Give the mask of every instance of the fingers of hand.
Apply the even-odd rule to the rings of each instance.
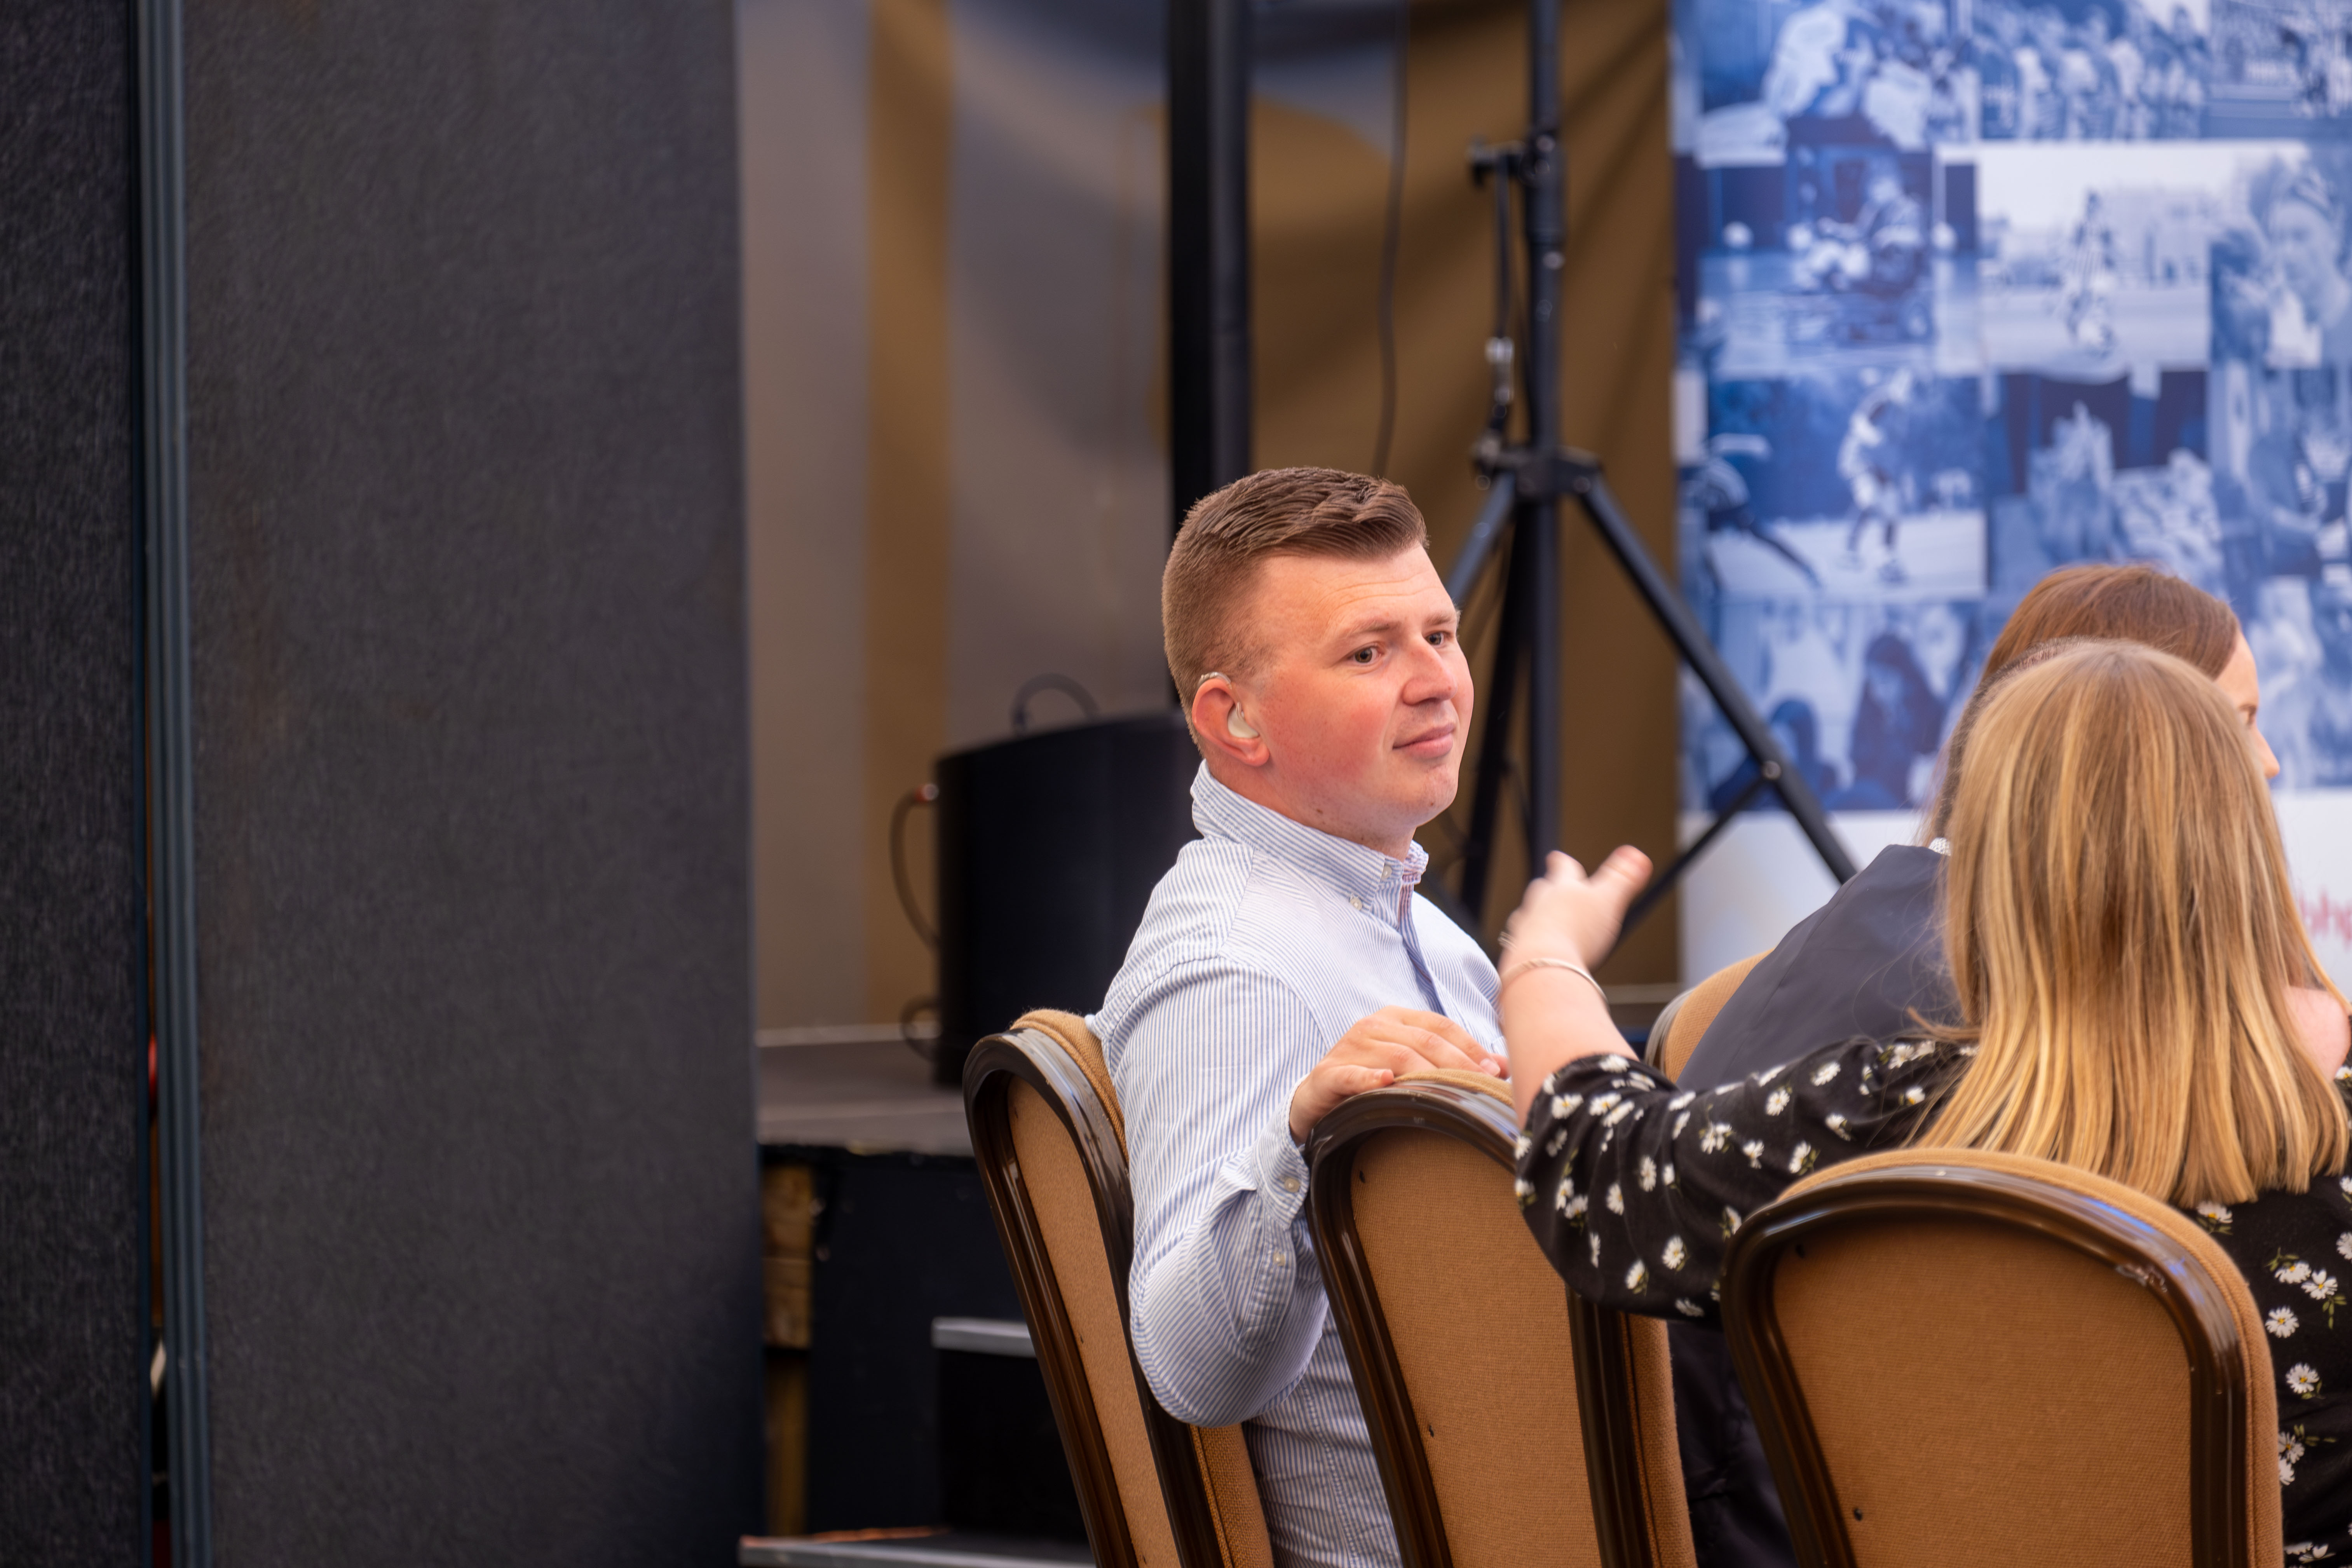
[[[1465,1053],[1477,1054],[1480,1050],[1476,1041],[1454,1020],[1442,1014],[1412,1010],[1403,1010],[1401,1021],[1421,1031],[1440,1036],[1451,1042]]]
[[[1647,882],[1653,865],[1646,855],[1631,846],[1622,846],[1614,850],[1595,874],[1593,880],[1610,879],[1627,883],[1631,890],[1637,890]]]
[[[1483,1064],[1490,1059],[1477,1044],[1464,1035],[1462,1045],[1432,1029],[1399,1024],[1375,1033],[1360,1024],[1328,1054],[1326,1061],[1334,1067],[1349,1066],[1386,1071],[1393,1077],[1435,1068],[1476,1071],[1489,1070]]]
[[[1433,1067],[1507,1076],[1507,1065],[1489,1052],[1456,1021],[1442,1014],[1392,1005],[1357,1022],[1327,1055],[1326,1061],[1336,1066],[1344,1063],[1398,1075]]]

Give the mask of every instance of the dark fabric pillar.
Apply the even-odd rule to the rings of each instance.
[[[395,5],[190,5],[186,16],[186,233],[194,840],[213,1531],[223,1565],[724,1563],[759,1518],[760,1403],[732,23],[727,0],[406,0]]]
[[[139,616],[134,500],[131,97],[128,9],[65,0],[13,0],[0,32],[0,1562],[60,1568],[140,1563],[147,1470],[144,953],[140,801]]]

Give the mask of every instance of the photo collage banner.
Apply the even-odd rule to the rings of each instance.
[[[1682,584],[1696,610],[1858,859],[1915,836],[1938,752],[2009,612],[2046,572],[2073,562],[2148,560],[2230,602],[2250,639],[2263,687],[2262,727],[2283,765],[2274,794],[2311,933],[2340,983],[2352,974],[2352,0],[1675,0],[1674,74],[1680,363],[1675,387]],[[1684,921],[1688,978],[1768,946],[1829,892],[1828,878],[1769,792],[1693,874]],[[1681,790],[1687,832],[1741,794],[1753,768],[1702,689],[1685,679]]]

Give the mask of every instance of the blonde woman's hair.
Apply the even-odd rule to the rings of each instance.
[[[2088,1170],[2172,1204],[2248,1201],[2262,1190],[2304,1191],[2314,1175],[2343,1168],[2348,1132],[2341,1100],[2301,1047],[2285,993],[2298,984],[2336,991],[2320,969],[2296,911],[2273,811],[2235,715],[2210,677],[2179,658],[2137,645],[2097,641],[2064,651],[2000,684],[1980,712],[1953,796],[1947,874],[1946,950],[1964,1025],[1942,1033],[1974,1043],[1975,1056],[1914,1142],[2030,1154]]]

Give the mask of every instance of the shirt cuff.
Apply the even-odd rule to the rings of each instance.
[[[1286,1224],[1295,1218],[1305,1199],[1308,1173],[1301,1149],[1291,1140],[1286,1114],[1263,1134],[1253,1152],[1251,1163],[1261,1200]]]

